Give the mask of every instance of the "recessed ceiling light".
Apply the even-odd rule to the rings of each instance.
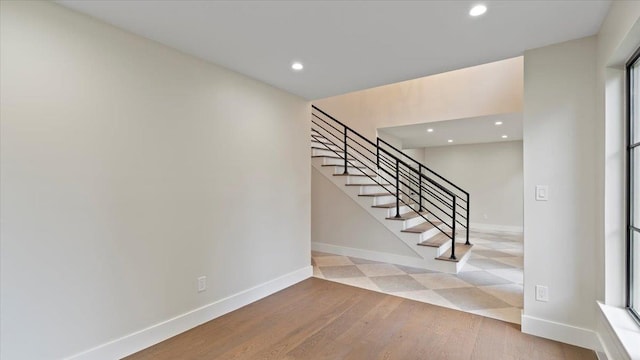
[[[449,143],[452,143],[453,141],[454,140],[450,139],[446,141]]]
[[[474,17],[479,16],[483,14],[487,11],[487,7],[485,5],[479,4],[472,7],[469,12],[469,15],[474,16]]]
[[[292,70],[297,71],[301,71],[304,67],[302,63],[298,62],[293,62],[291,66]]]
[[[503,140],[504,139],[508,138],[508,135],[502,135]]]
[[[435,130],[431,128],[429,128],[428,127],[427,132],[432,132]]]
[[[501,121],[496,121],[494,124],[497,126],[501,125],[504,123]]]

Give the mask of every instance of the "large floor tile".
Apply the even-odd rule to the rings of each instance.
[[[456,288],[473,286],[472,285],[460,279],[454,275],[441,273],[435,273],[431,274],[412,274],[411,276],[420,283],[424,286],[429,289]]]
[[[393,293],[401,291],[409,291],[426,290],[426,287],[412,277],[408,275],[393,275],[389,276],[382,276],[370,277],[371,281],[373,281],[382,291],[387,292]]]
[[[320,266],[319,268],[322,273],[326,279],[342,278],[365,277],[365,275],[354,265],[346,265],[344,266]]]
[[[471,310],[490,309],[511,307],[511,305],[475,287],[468,287],[464,288],[434,289],[434,291],[458,307],[463,310]]]
[[[365,274],[370,277],[376,276],[399,275],[404,275],[405,273],[394,265],[390,264],[378,263],[380,264],[360,264],[356,266]]]
[[[469,283],[475,286],[483,286],[492,285],[507,284],[511,282],[501,277],[492,274],[486,271],[471,271],[469,272],[461,272],[457,274],[457,277],[468,283]]]

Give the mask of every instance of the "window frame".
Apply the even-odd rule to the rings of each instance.
[[[633,296],[634,276],[633,271],[634,261],[640,261],[633,256],[634,246],[634,241],[633,236],[634,232],[640,234],[640,228],[634,227],[633,222],[634,212],[640,211],[640,209],[635,209],[632,199],[634,194],[633,173],[634,169],[633,158],[633,153],[635,148],[640,149],[640,141],[633,143],[635,129],[633,125],[635,119],[634,114],[633,97],[640,97],[640,89],[634,89],[632,83],[632,68],[636,63],[640,62],[640,48],[638,48],[625,64],[626,88],[626,135],[626,142],[625,146],[626,160],[626,237],[626,307],[634,320],[640,325],[640,309],[633,308]],[[640,286],[640,284],[635,284],[636,286]],[[637,193],[640,189],[636,189]]]

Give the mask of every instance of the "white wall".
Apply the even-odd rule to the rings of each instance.
[[[591,346],[595,340],[590,330],[594,329],[598,271],[596,265],[597,223],[602,220],[597,217],[597,165],[594,160],[598,156],[596,147],[598,118],[595,114],[596,90],[596,37],[589,37],[525,52],[524,71],[524,203],[524,275],[525,279],[523,331],[535,334],[544,329],[542,336],[550,336],[549,328],[558,327],[557,340]],[[535,302],[534,285],[546,285],[549,289],[549,302]],[[549,201],[539,202],[534,199],[535,185],[549,185]]]
[[[522,141],[509,141],[492,143],[431,147],[423,148],[423,157],[425,165],[470,193],[471,209],[470,220],[471,226],[497,230],[522,231],[523,219],[523,164]]]
[[[523,75],[522,57],[518,57],[407,81],[314,101],[315,105],[332,115],[355,130],[370,138],[375,138],[377,129],[388,127],[505,113],[522,112]]]
[[[424,154],[424,148],[418,148],[416,149],[402,149],[403,153],[410,157],[419,162],[424,163],[425,159]]]
[[[1,359],[48,359],[65,357],[118,338],[301,269],[308,269],[310,246],[309,104],[298,97],[120,30],[48,2],[1,1],[1,107]],[[196,276],[207,275],[209,290],[196,293]]]

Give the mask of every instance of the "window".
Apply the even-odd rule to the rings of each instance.
[[[640,202],[640,50],[639,48],[627,64],[627,116],[628,120],[627,133],[627,249],[627,306],[636,320],[640,322]]]

